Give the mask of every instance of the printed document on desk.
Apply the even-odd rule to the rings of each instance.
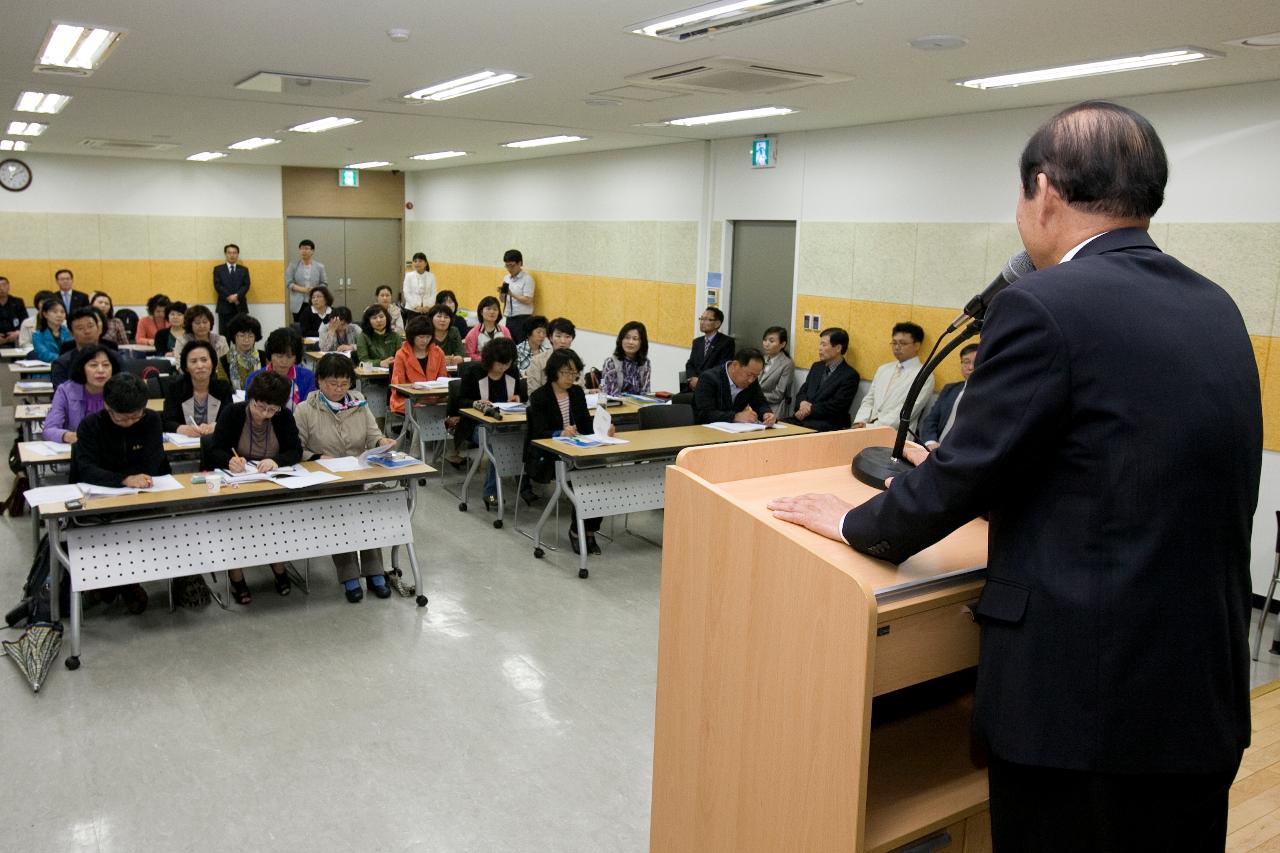
[[[780,423],[776,423],[771,427],[761,423],[717,422],[705,424],[707,427],[728,433],[743,433],[766,430],[771,428],[776,429],[784,429],[787,425]]]
[[[23,495],[29,506],[35,507],[51,503],[58,503],[80,499],[82,494],[79,488],[74,484],[61,484],[27,489]]]
[[[619,445],[629,443],[627,440],[605,435],[580,435],[576,436],[557,436],[552,440],[578,447],[587,448],[608,445]]]
[[[196,448],[200,446],[202,438],[183,435],[175,432],[171,433],[167,432],[164,435],[164,440],[180,448]]]
[[[58,442],[46,441],[25,442],[24,446],[29,453],[39,456],[55,456],[71,452],[71,444]]]

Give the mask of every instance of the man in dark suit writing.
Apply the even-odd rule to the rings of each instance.
[[[774,514],[898,563],[982,512],[991,514],[987,582],[975,611],[982,628],[975,709],[976,729],[988,747],[993,838],[996,851],[1222,850],[1225,842],[1228,791],[1250,737],[1247,632],[1250,610],[1249,542],[1260,474],[1262,429],[1258,374],[1241,312],[1221,288],[1158,250],[1146,230],[1162,201],[1168,170],[1163,145],[1142,116],[1111,103],[1089,102],[1059,113],[1034,133],[1021,156],[1016,225],[1037,269],[995,297],[988,312],[975,368],[946,441],[882,493],[854,510],[830,494],[774,499]],[[1214,359],[1183,343],[1188,339],[1213,342]]]
[[[937,448],[941,441],[954,425],[957,405],[975,365],[978,348],[978,344],[968,344],[960,350],[960,369],[962,381],[946,385],[921,422],[920,439],[925,448],[931,451]]]
[[[859,386],[860,376],[845,360],[849,342],[849,335],[844,329],[830,328],[821,332],[818,348],[819,361],[813,364],[797,396],[797,409],[790,421],[818,431],[826,431],[850,428],[852,421],[850,411]]]
[[[239,263],[239,247],[235,244],[227,244],[224,248],[225,262],[215,267],[213,271],[213,282],[217,297],[215,308],[218,319],[219,332],[225,335],[227,325],[236,314],[248,313],[247,294],[250,287],[250,276],[248,268]]]
[[[726,364],[704,371],[693,396],[696,422],[701,424],[724,422],[757,423],[772,425],[776,419],[764,397],[758,379],[764,368],[764,356],[760,350],[752,348],[740,349]]]

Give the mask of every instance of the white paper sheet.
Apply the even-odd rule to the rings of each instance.
[[[760,423],[718,422],[706,423],[708,427],[723,432],[736,434],[757,431],[761,431],[766,429],[765,425]]]
[[[141,491],[152,493],[183,490],[184,486],[172,475],[162,475],[153,477],[153,485]]]
[[[66,443],[47,441],[26,442],[24,446],[29,453],[44,457],[50,457],[71,452],[71,445]]]
[[[505,414],[508,413],[520,413],[525,412],[527,407],[525,403],[515,402],[499,402],[492,405]]]
[[[370,467],[369,465],[362,463],[360,459],[354,456],[347,456],[330,459],[324,459],[316,460],[318,464],[328,471],[337,473],[360,470]]]
[[[233,392],[233,403],[241,403],[245,401],[246,397],[246,392],[243,390],[237,390]]]
[[[13,363],[21,367],[40,367],[49,368],[51,364],[38,359],[19,359]]]
[[[23,380],[15,383],[15,389],[20,392],[35,392],[48,390],[52,390],[52,383],[47,381],[27,380]]]
[[[607,437],[612,423],[612,419],[610,413],[602,406],[596,409],[593,421],[593,432],[595,437]]]
[[[201,442],[200,437],[196,437],[186,436],[179,433],[164,433],[164,440],[177,446],[185,448],[190,447],[199,447]]]
[[[82,493],[75,484],[61,484],[27,489],[23,495],[29,506],[35,507],[46,504],[63,502],[82,498]]]
[[[335,474],[324,472],[309,472],[301,475],[283,477],[274,479],[277,484],[289,489],[298,489],[329,482],[338,481],[343,479]]]

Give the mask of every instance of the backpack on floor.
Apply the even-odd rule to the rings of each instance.
[[[50,550],[47,536],[42,536],[35,551],[30,571],[24,585],[22,601],[6,614],[6,623],[11,627],[23,622],[28,625],[38,622],[49,622],[51,617],[49,579],[49,566]],[[60,614],[67,614],[70,606],[70,582],[60,585]]]

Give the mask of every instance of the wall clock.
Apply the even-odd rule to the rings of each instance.
[[[17,192],[24,190],[31,184],[32,174],[30,167],[21,160],[11,158],[0,161],[0,186],[7,190]]]

